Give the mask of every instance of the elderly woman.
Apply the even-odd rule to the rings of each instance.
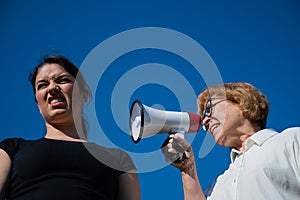
[[[19,138],[11,138],[3,140],[0,144],[0,199],[15,200],[19,199],[42,200],[64,200],[68,199],[77,200],[97,200],[117,200],[140,199],[139,184],[138,178],[135,172],[135,167],[128,154],[120,150],[105,148],[87,140],[87,131],[85,121],[83,117],[82,110],[83,104],[87,102],[90,95],[90,91],[82,75],[76,66],[64,57],[60,56],[49,56],[40,64],[35,69],[30,75],[30,79],[38,108],[45,121],[46,133],[44,137],[34,140],[27,140]],[[87,149],[92,149],[103,162],[91,155]]]
[[[199,180],[197,174],[193,151],[189,143],[182,138],[175,135],[170,136],[165,155],[166,160],[181,171],[185,200],[201,199],[228,200],[251,200],[255,199],[264,200],[274,199],[278,200],[283,199],[300,199],[300,128],[291,128],[284,130],[281,134],[271,129],[266,129],[266,124],[269,108],[269,104],[265,96],[260,91],[250,84],[246,83],[228,83],[228,84],[212,86],[203,91],[198,98],[198,107],[203,117],[202,121],[204,129],[208,131],[214,138],[217,144],[231,148],[231,158],[232,162],[226,171],[217,178],[215,185],[210,195],[205,196]],[[183,159],[174,161],[173,157],[181,152],[172,144],[175,139],[185,151]]]

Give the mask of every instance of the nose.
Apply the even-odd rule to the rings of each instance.
[[[60,87],[54,83],[53,83],[49,85],[48,89],[48,93],[52,94],[56,94],[57,93],[60,91]]]

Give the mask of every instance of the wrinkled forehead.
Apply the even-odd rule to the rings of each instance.
[[[36,79],[36,83],[39,80],[55,80],[59,77],[66,75],[66,76],[70,76],[72,75],[61,66],[57,64],[45,64],[38,69]]]

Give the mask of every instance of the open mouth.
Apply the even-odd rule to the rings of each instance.
[[[50,102],[50,104],[61,102],[65,101],[64,100],[63,98],[59,98],[55,99],[52,99]]]
[[[49,97],[48,99],[48,103],[53,106],[58,106],[64,104],[65,100],[66,99],[62,96],[52,96],[54,97]]]

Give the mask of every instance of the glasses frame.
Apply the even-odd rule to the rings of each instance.
[[[202,121],[207,117],[211,117],[212,113],[212,108],[217,105],[217,104],[222,102],[227,100],[223,98],[209,98],[207,101],[205,106],[204,109],[202,116],[203,116]],[[214,104],[211,102],[214,100],[221,100]],[[209,113],[208,111],[209,109]]]

